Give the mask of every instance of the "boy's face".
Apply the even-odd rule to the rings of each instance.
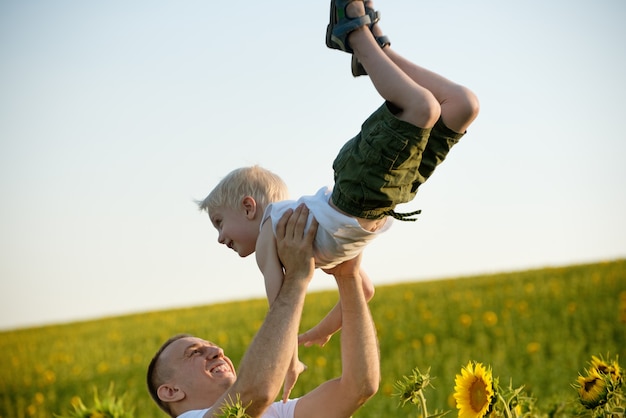
[[[220,208],[215,210],[210,213],[210,218],[213,225],[218,230],[218,242],[237,252],[240,257],[246,257],[254,252],[259,231],[259,223],[255,215],[254,211],[247,210],[243,205],[238,209]]]

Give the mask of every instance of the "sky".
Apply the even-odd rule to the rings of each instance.
[[[231,169],[257,163],[283,176],[294,198],[332,185],[332,161],[344,142],[356,134],[362,122],[382,102],[367,77],[352,78],[349,55],[324,46],[329,2],[247,2],[114,0],[105,2],[69,0],[63,2],[3,0],[0,9],[0,329],[11,329],[265,296],[263,281],[253,257],[243,259],[217,243],[217,233],[196,205]],[[417,223],[398,223],[365,250],[363,266],[376,284],[468,276],[626,258],[626,137],[620,124],[625,120],[626,75],[626,5],[623,1],[537,0],[513,3],[496,0],[378,1],[382,28],[398,53],[473,90],[481,101],[481,113],[466,135],[411,202],[397,210],[423,210]],[[333,279],[319,272],[310,289],[333,289]]]

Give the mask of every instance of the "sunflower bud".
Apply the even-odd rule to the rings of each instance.
[[[597,370],[591,370],[589,376],[579,376],[577,381],[580,403],[588,409],[594,409],[605,404],[608,401],[609,389],[610,377],[598,373]]]

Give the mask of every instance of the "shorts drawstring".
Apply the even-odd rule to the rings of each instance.
[[[415,216],[421,213],[421,210],[405,213],[398,213],[392,210],[384,211],[384,215],[392,216],[394,218],[401,221],[409,221],[413,222],[418,220],[419,219]]]

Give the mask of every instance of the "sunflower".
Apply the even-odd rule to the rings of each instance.
[[[578,391],[581,404],[588,409],[593,409],[606,403],[608,399],[608,386],[604,376],[603,376],[596,370],[591,370],[588,376],[578,376]]]
[[[609,376],[612,384],[616,387],[620,386],[623,380],[621,370],[617,361],[605,361],[602,357],[592,356],[591,365],[593,370],[597,371],[601,375],[605,375]]]
[[[462,368],[461,375],[456,375],[455,382],[455,390],[454,397],[456,401],[456,406],[459,411],[458,418],[481,418],[486,415],[494,398],[494,392],[492,374],[490,368],[486,368],[480,363],[473,363],[470,361],[466,367]]]

